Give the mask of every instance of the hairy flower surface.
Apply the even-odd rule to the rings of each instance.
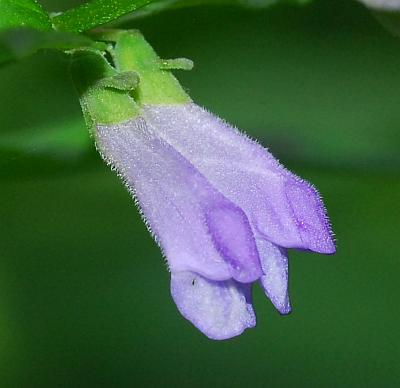
[[[81,61],[99,69],[103,76],[102,81],[92,80],[83,86],[81,103],[94,135],[97,147],[103,158],[118,172],[135,199],[146,223],[164,253],[171,273],[171,294],[181,314],[211,339],[226,339],[240,334],[247,328],[255,326],[256,320],[251,299],[251,285],[257,281],[281,315],[291,311],[288,293],[288,265],[287,248],[294,248],[328,254],[335,253],[335,247],[324,207],[316,189],[284,168],[265,148],[225,122],[193,103],[170,72],[164,68],[169,64],[186,63],[178,61],[161,61],[140,34],[131,32],[120,34],[115,49],[115,58],[118,74],[104,61],[94,56],[79,56],[77,75],[82,73]],[[130,78],[129,87],[140,79],[135,91],[124,94],[120,81]],[[113,111],[113,106],[124,107]]]
[[[315,189],[286,170],[261,146],[193,103],[173,106],[145,106],[141,116],[115,126],[97,126],[97,146],[103,156],[119,173],[137,200],[145,220],[165,254],[171,273],[171,292],[180,312],[210,338],[217,339],[230,338],[255,325],[255,316],[251,304],[251,282],[259,281],[266,294],[281,314],[289,313],[287,248],[296,248],[331,254],[335,249],[322,203]]]

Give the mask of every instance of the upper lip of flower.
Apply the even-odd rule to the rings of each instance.
[[[224,122],[192,103],[177,105],[156,105],[143,107],[143,114],[159,135],[182,154],[205,176],[212,185],[234,203],[243,209],[247,216],[257,237],[262,237],[283,247],[315,251],[319,253],[332,254],[335,250],[330,227],[323,204],[316,189],[282,167],[265,149]]]

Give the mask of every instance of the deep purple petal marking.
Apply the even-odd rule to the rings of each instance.
[[[207,224],[215,245],[223,258],[230,264],[232,271],[232,277],[238,281],[245,283],[255,281],[263,275],[256,245],[250,225],[246,216],[240,208],[230,205],[226,206],[217,206],[208,210],[206,216]]]

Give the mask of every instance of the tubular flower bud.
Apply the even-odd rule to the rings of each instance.
[[[316,189],[284,168],[265,148],[225,122],[195,104],[181,87],[169,70],[173,68],[190,67],[187,60],[161,61],[139,32],[118,32],[114,49],[115,69],[102,58],[90,56],[101,70],[99,78],[107,81],[90,80],[81,90],[81,103],[101,155],[118,173],[132,194],[149,229],[165,255],[171,274],[171,294],[181,314],[211,339],[228,339],[255,325],[256,320],[251,300],[251,286],[257,281],[281,315],[291,311],[288,293],[288,247],[328,254],[336,252],[325,209]],[[116,88],[122,74],[139,80],[134,90],[123,90]],[[80,56],[75,61],[75,79],[79,79],[88,58]],[[113,95],[123,112],[105,109],[104,104],[113,106]],[[113,112],[111,120],[103,114],[107,110]]]

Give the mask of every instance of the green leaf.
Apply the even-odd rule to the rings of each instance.
[[[155,0],[93,0],[89,2],[58,15],[54,16],[52,20],[55,28],[63,31],[82,32],[104,24],[116,19],[123,15],[136,10],[154,1]]]
[[[23,27],[28,27],[33,29],[45,31],[46,30],[50,30],[52,26],[48,15],[35,0],[0,0],[0,30]]]
[[[156,14],[166,10],[187,8],[208,5],[216,6],[231,5],[251,9],[258,9],[267,8],[276,4],[285,3],[295,5],[305,5],[312,2],[314,0],[158,0],[160,1],[151,2],[147,5],[136,12],[126,16],[123,18],[123,22]]]
[[[307,4],[313,0],[93,0],[55,16],[51,19],[56,30],[78,32],[82,32],[113,21],[134,11],[133,17],[139,17],[160,12],[167,9],[180,8],[184,8],[208,4],[215,5],[238,5],[251,8],[261,8],[270,6],[274,4],[284,2],[296,4]],[[139,12],[134,12],[140,10]]]
[[[102,51],[106,50],[107,44],[100,42],[96,42],[85,36],[67,32],[47,31],[39,31],[23,29],[5,32],[0,35],[0,64],[18,60],[29,55],[33,54],[39,50],[44,49],[53,49],[65,51],[75,49],[90,48]]]

